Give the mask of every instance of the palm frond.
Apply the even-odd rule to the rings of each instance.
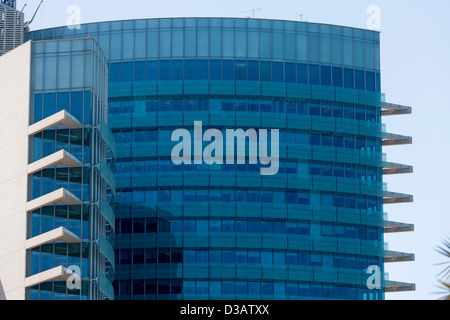
[[[443,246],[439,246],[437,249],[437,251],[446,257],[450,258],[450,241],[446,240],[444,240]]]
[[[437,252],[439,253],[448,259],[449,260],[436,264],[439,265],[446,265],[446,266],[438,275],[441,279],[439,282],[440,286],[439,287],[442,291],[439,293],[445,295],[440,299],[443,300],[449,300],[450,302],[450,240],[444,240],[442,245],[437,248]]]
[[[440,285],[439,288],[443,291],[441,291],[436,294],[439,294],[444,295],[439,299],[442,300],[450,301],[450,283],[447,283],[440,281]]]

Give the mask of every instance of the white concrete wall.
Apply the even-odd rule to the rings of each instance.
[[[26,253],[25,246],[26,242],[27,218],[26,206],[27,202],[27,173],[29,142],[28,133],[30,102],[31,42],[27,42],[14,50],[0,57],[0,300],[20,300],[25,299]]]

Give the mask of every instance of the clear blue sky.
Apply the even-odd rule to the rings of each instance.
[[[450,141],[449,137],[450,101],[450,45],[448,12],[450,12],[450,1],[444,0],[341,0],[319,0],[311,1],[277,0],[216,1],[210,0],[167,0],[163,1],[133,0],[122,1],[112,0],[45,0],[44,5],[30,28],[35,29],[65,25],[69,16],[66,12],[70,5],[78,5],[81,9],[81,23],[113,20],[170,17],[244,17],[252,14],[243,11],[260,8],[255,14],[255,18],[298,20],[300,13],[309,21],[365,28],[369,15],[365,12],[370,5],[377,5],[381,8],[382,89],[388,101],[413,107],[413,115],[384,118],[389,132],[413,136],[414,144],[410,146],[387,147],[388,161],[414,165],[415,173],[411,175],[400,175],[386,178],[390,190],[414,195],[415,203],[385,206],[391,220],[412,223],[417,227],[414,233],[388,235],[386,239],[391,250],[416,253],[416,261],[412,262],[386,265],[391,280],[417,283],[417,292],[388,294],[386,299],[437,299],[436,276],[442,268],[433,265],[443,260],[435,250],[445,237],[450,235],[450,209],[448,204],[450,189]],[[39,0],[18,0],[19,10],[27,1],[26,18],[30,17]]]

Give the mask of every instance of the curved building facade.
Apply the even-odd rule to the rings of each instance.
[[[35,31],[25,34],[25,40],[37,41],[55,39],[94,38],[105,54],[109,67],[109,124],[117,142],[115,216],[115,299],[384,299],[386,292],[412,288],[406,284],[396,284],[385,279],[383,264],[412,256],[385,250],[384,233],[405,225],[386,221],[383,204],[411,201],[411,196],[388,192],[383,181],[383,174],[409,172],[412,168],[386,162],[383,146],[410,143],[411,138],[387,133],[381,121],[383,115],[410,113],[410,108],[385,103],[381,93],[379,33],[360,29],[312,23],[272,20],[217,18],[176,18],[120,21],[85,24],[73,29],[63,27]],[[239,140],[227,135],[227,129],[249,135],[240,161],[224,161],[230,153],[238,155],[240,150],[228,146]],[[367,269],[378,272],[380,286],[369,286]],[[173,160],[182,140],[184,162]],[[217,142],[220,135],[226,140],[211,151],[211,142]],[[209,149],[212,161],[201,158]],[[268,144],[263,158],[264,131]],[[252,144],[253,133],[259,134],[257,144]],[[184,132],[184,140],[175,134],[178,129]],[[267,167],[274,169],[270,174],[262,174]],[[257,153],[258,161],[251,157]]]

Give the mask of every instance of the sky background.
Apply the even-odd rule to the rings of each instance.
[[[384,151],[388,156],[388,161],[414,165],[414,174],[385,177],[389,190],[414,195],[414,203],[384,206],[390,220],[415,224],[415,232],[387,235],[385,240],[389,243],[390,250],[416,253],[416,262],[387,264],[386,269],[391,280],[416,283],[416,292],[386,294],[387,299],[410,300],[439,299],[436,277],[443,267],[434,265],[446,259],[435,251],[445,238],[450,237],[450,210],[449,206],[450,190],[450,150],[449,146],[450,118],[450,38],[448,34],[450,27],[450,0],[341,0],[316,0],[312,1],[272,0],[221,1],[209,0],[166,0],[162,1],[142,0],[119,1],[115,0],[45,0],[32,25],[31,30],[66,25],[70,15],[67,11],[68,6],[77,5],[81,10],[81,23],[115,20],[147,18],[182,17],[244,17],[252,15],[251,9],[262,9],[255,12],[255,18],[299,20],[299,13],[308,21],[366,28],[368,17],[367,8],[373,4],[381,9],[381,54],[382,88],[387,101],[413,107],[413,114],[382,119],[387,125],[387,131],[413,137],[413,145],[386,147]],[[17,6],[19,10],[27,3],[24,10],[26,19],[30,18],[40,0],[17,0]]]

